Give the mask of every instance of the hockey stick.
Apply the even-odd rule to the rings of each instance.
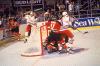
[[[83,34],[85,34],[89,32],[87,31],[83,32],[73,26],[70,27],[74,30],[80,31],[79,32]],[[77,20],[74,16],[72,17],[76,20],[73,21]]]
[[[85,34],[89,32],[87,31],[83,32],[76,28],[72,26],[69,26],[74,30],[76,30],[83,34]]]
[[[87,31],[83,32],[78,29],[75,29],[78,31],[83,34],[85,34],[89,32]]]

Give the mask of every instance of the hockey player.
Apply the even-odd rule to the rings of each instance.
[[[61,30],[62,28],[61,32],[67,35],[70,39],[72,41],[75,40],[73,38],[74,36],[70,30],[68,30],[68,26],[69,28],[72,24],[71,18],[72,19],[68,14],[67,12],[63,12],[62,14],[63,16],[61,20],[62,25]],[[72,43],[72,42],[71,42],[71,43]]]
[[[61,18],[61,20],[58,21],[54,21],[55,23],[53,23],[54,26],[51,27],[51,30],[53,30],[53,31],[55,35],[52,36],[49,36],[51,39],[48,39],[48,40],[51,40],[52,39],[53,41],[56,41],[58,43],[58,50],[61,52],[62,52],[63,50],[66,52],[68,51],[69,52],[70,50],[73,47],[73,41],[75,40],[73,39],[74,36],[73,33],[70,30],[68,30],[68,28],[71,24],[72,21],[70,21],[70,16],[68,15],[67,12],[64,12],[62,13],[63,17]],[[59,35],[61,35],[60,37]],[[56,39],[54,39],[56,37]],[[67,48],[68,50],[66,50]],[[51,23],[52,24],[52,23]],[[50,34],[51,35],[51,34]]]
[[[74,40],[73,37],[74,37],[73,33],[69,30],[68,31],[68,27],[71,25],[70,16],[66,13],[68,12],[64,12],[62,13],[63,17],[61,19],[61,21],[60,19],[57,23],[56,21],[54,28],[53,26],[53,30],[57,30],[55,31],[66,36],[68,36],[68,44],[66,40],[65,41],[68,47],[71,48],[74,46],[72,45]],[[60,51],[63,49],[59,48],[59,52]],[[61,46],[60,44],[59,47]]]
[[[37,20],[35,17],[34,13],[32,12],[28,13],[26,16],[25,14],[25,18],[27,22],[25,33],[25,41],[24,42],[26,43],[28,38],[31,34],[31,29],[32,25],[33,25],[37,26],[35,21]]]
[[[51,53],[57,51],[57,47],[55,45],[55,41],[53,41],[48,44],[47,45],[47,49],[48,53]]]
[[[52,53],[52,52],[57,50],[58,51],[59,49],[60,52],[64,51],[65,53],[67,48],[66,43],[68,42],[68,38],[67,35],[65,35],[61,33],[60,34],[61,24],[59,21],[54,21],[53,24],[55,26],[51,26],[51,30],[48,37],[47,38],[47,42],[46,43],[48,52]]]

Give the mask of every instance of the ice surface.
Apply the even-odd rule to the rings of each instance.
[[[94,30],[89,30],[89,33],[85,34],[83,34],[77,31],[74,32],[75,37],[75,41],[74,43],[77,48],[78,46],[78,49],[76,49],[74,54],[60,54],[56,53],[44,55],[45,56],[29,57],[25,57],[21,56],[21,53],[29,46],[31,45],[29,44],[25,44],[23,41],[15,42],[9,46],[1,50],[0,51],[0,66],[100,66],[100,29],[96,29]],[[37,43],[37,39],[35,42]],[[33,43],[34,45],[34,42]]]

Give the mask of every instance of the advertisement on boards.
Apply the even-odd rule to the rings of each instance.
[[[90,18],[80,18],[76,20],[73,24],[74,27],[83,27],[96,26],[100,26],[100,17],[92,17]]]

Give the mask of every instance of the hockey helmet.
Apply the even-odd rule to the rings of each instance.
[[[32,13],[34,12],[30,11],[30,15],[34,14]]]
[[[66,12],[62,12],[63,17],[64,16],[68,15],[68,13]]]

